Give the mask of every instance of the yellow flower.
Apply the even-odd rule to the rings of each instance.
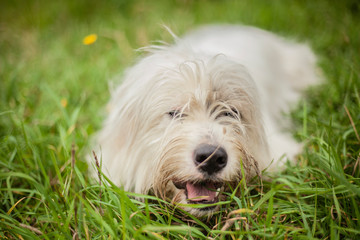
[[[64,107],[66,107],[68,103],[67,99],[63,98],[62,98],[60,102],[62,107],[66,108]]]
[[[96,42],[97,38],[97,34],[92,34],[85,36],[83,39],[83,44],[86,45],[90,45]]]

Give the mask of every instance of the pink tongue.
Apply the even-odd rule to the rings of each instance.
[[[207,201],[214,201],[216,196],[216,189],[213,183],[199,184],[193,184],[189,182],[187,182],[186,185],[186,187],[188,195],[188,199],[194,202]]]

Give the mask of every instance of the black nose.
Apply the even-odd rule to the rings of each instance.
[[[217,146],[206,144],[201,144],[195,149],[194,154],[194,160],[195,164],[200,170],[209,174],[210,175],[214,173],[218,172],[226,166],[227,162],[227,154],[224,148]]]

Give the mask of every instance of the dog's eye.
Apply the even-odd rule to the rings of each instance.
[[[168,115],[169,116],[174,119],[177,118],[181,118],[186,116],[187,115],[178,110],[173,110],[167,113]]]
[[[226,117],[230,117],[236,119],[241,119],[242,117],[238,110],[234,108],[231,108],[231,110],[222,111],[217,117],[217,118]]]
[[[175,110],[171,111],[167,113],[171,118],[175,118],[178,114],[179,116],[179,111]]]

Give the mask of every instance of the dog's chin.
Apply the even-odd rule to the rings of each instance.
[[[218,205],[215,204],[219,202],[223,188],[223,183],[215,181],[207,180],[203,180],[195,182],[193,181],[177,181],[172,181],[175,188],[175,196],[174,201],[181,204],[181,208],[193,215],[199,217],[206,215],[210,215],[218,209]],[[197,203],[199,206],[195,206]],[[194,206],[188,206],[189,205],[193,205]],[[201,207],[200,205],[205,205]]]

